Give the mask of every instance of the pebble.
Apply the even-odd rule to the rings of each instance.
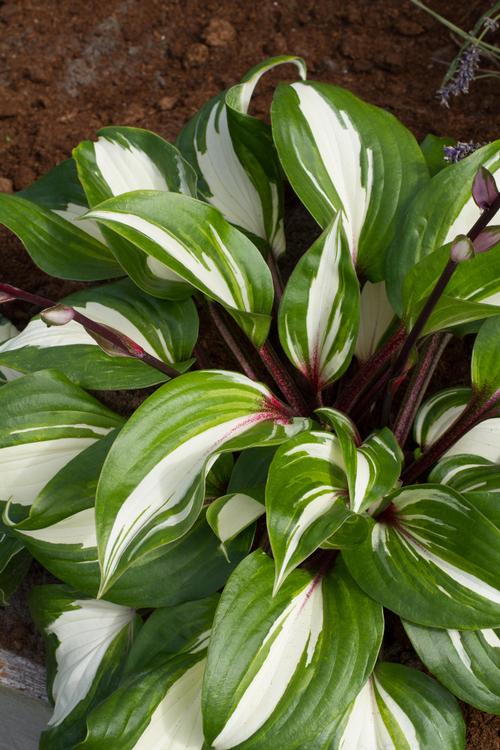
[[[161,111],[169,111],[173,109],[178,101],[178,97],[174,96],[164,96],[159,100],[158,105]]]
[[[192,67],[196,67],[202,65],[207,62],[209,55],[209,51],[208,47],[204,44],[200,43],[194,43],[187,49],[185,57],[185,62],[188,66]]]
[[[4,177],[0,177],[0,192],[3,193],[12,193],[14,188],[12,180],[8,178]]]
[[[203,38],[208,45],[212,47],[225,47],[236,39],[236,31],[233,25],[229,21],[218,18],[212,18],[208,24],[203,34]]]

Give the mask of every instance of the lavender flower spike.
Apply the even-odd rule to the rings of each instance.
[[[480,56],[479,46],[471,45],[465,48],[458,63],[458,68],[455,74],[452,78],[446,85],[439,89],[437,93],[441,100],[441,104],[448,107],[451,96],[456,96],[469,92],[469,87],[474,78],[479,66]]]
[[[455,146],[443,146],[444,156],[444,160],[449,163],[457,163],[471,154],[483,145],[486,145],[472,141],[464,142],[458,140]]]

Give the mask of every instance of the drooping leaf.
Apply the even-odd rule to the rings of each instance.
[[[500,630],[489,629],[472,631],[446,630],[422,627],[408,622],[404,622],[405,629],[417,653],[428,669],[455,695],[483,711],[490,713],[500,714]]]
[[[341,215],[339,212],[332,224],[311,247],[299,261],[288,282],[279,309],[279,334],[282,345],[289,359],[309,380],[316,389],[320,390],[341,376],[350,363],[357,335],[359,320],[359,286],[341,224]]]
[[[327,750],[436,750],[440,748],[448,750],[465,750],[465,727],[458,703],[443,687],[419,671],[399,664],[379,663],[373,674],[362,688],[354,702],[338,721],[334,739]]]
[[[150,190],[169,191],[196,196],[196,175],[190,166],[182,157],[177,148],[152,132],[138,128],[113,126],[99,129],[97,142],[83,141],[73,152],[81,182],[85,190],[89,205],[93,207],[112,197],[137,190]],[[139,287],[153,296],[170,299],[182,299],[190,294],[190,287],[176,274],[155,258],[144,253],[132,243],[103,227],[102,231],[110,248],[120,264]]]
[[[73,320],[62,326],[49,326],[37,315],[19,335],[0,345],[0,364],[26,373],[47,368],[55,368],[83,387],[101,390],[127,388],[141,388],[165,381],[169,377],[134,357],[111,357],[104,352],[83,326]],[[179,371],[185,371],[192,361],[190,357],[198,334],[198,318],[195,306],[190,299],[179,302],[159,300],[144,294],[129,280],[122,280],[106,286],[83,290],[63,299],[61,303],[71,306],[94,321],[123,333],[150,354],[171,365]]]
[[[274,592],[278,590],[288,575],[305,559],[311,554],[350,517],[347,502],[347,486],[339,440],[328,432],[309,431],[296,436],[279,447],[270,468],[266,491],[267,522],[270,542],[276,564]]]
[[[439,172],[415,196],[397,229],[397,235],[388,251],[386,267],[386,276],[388,295],[394,308],[399,315],[402,313],[402,293],[405,277],[418,261],[450,242],[458,235],[466,234],[478,218],[481,211],[474,201],[471,192],[473,180],[480,165],[484,165],[494,174],[500,167],[500,141],[496,141],[479,149],[468,157],[456,164],[452,164]]]
[[[222,595],[214,623],[203,690],[203,710],[205,737],[208,745],[216,750],[228,750],[235,747],[247,750],[294,750],[302,748],[332,726],[333,716],[344,709],[361,687],[370,673],[379,649],[383,627],[382,612],[379,606],[360,592],[340,561],[323,580],[301,569],[291,573],[277,594],[273,597],[274,564],[264,553],[259,551],[246,558],[231,577]]]
[[[362,288],[360,300],[360,324],[355,346],[354,354],[360,362],[366,361],[379,347],[382,340],[394,318],[394,311],[387,297],[385,286],[385,282],[372,283],[368,280]]]
[[[15,195],[0,193],[0,222],[19,237],[33,260],[45,272],[56,277],[89,281],[124,276],[123,271],[107,247],[103,236],[95,222],[86,220],[81,222],[75,221],[88,210],[88,205],[77,179],[74,161],[70,159],[60,164],[29,188]]]
[[[243,78],[241,83],[214,97],[188,122],[179,135],[177,143],[182,153],[195,169],[198,175],[198,196],[219,209],[225,219],[250,235],[257,242],[272,250],[276,258],[286,250],[283,223],[283,183],[280,166],[273,142],[269,125],[248,115],[249,104],[255,87],[265,72],[279,65],[291,63],[296,66],[302,79],[306,74],[305,64],[301,58],[290,56],[278,56],[264,61],[249,71]]]
[[[500,617],[500,531],[487,517],[453,489],[440,485],[417,485],[401,489],[392,496],[392,504],[373,526],[370,536],[357,548],[344,550],[343,556],[351,573],[360,586],[378,601],[410,621],[434,627],[465,629],[496,627]]]
[[[272,108],[273,135],[282,164],[293,188],[321,227],[326,228],[340,211],[349,247],[357,268],[372,282],[383,279],[385,251],[395,232],[395,218],[417,188],[428,182],[428,172],[422,153],[410,132],[388,112],[363,102],[345,89],[313,81],[277,87]]]
[[[146,400],[131,418],[113,446],[103,468],[96,503],[99,556],[103,569],[102,592],[121,575],[128,566],[145,554],[182,536],[192,525],[200,512],[204,494],[204,480],[209,467],[217,455],[224,451],[239,450],[259,444],[277,444],[309,426],[309,420],[300,418],[292,419],[286,409],[264,386],[236,373],[209,371],[190,373],[179,377],[162,387]]]
[[[500,313],[499,316],[491,318],[483,323],[475,341],[472,355],[471,372],[473,388],[485,398],[490,396],[500,390],[500,359],[498,355],[498,348],[500,340]]]
[[[265,341],[269,329],[273,295],[272,277],[265,261],[253,243],[244,235],[225,221],[217,209],[185,195],[154,191],[137,191],[105,201],[88,214],[140,248],[145,254],[156,259],[200,291],[223,305],[258,347]]]
[[[29,516],[17,523],[7,513],[6,521],[15,535],[44,567],[61,580],[89,596],[97,596],[100,580],[94,506],[96,489],[102,466],[114,436],[110,435],[86,449],[64,467],[41,491],[32,505]],[[145,556],[135,565],[131,566],[106,594],[108,600],[136,608],[169,606],[210,595],[223,585],[236,565],[248,552],[251,542],[251,535],[242,535],[222,549],[219,541],[209,528],[203,514],[190,531],[179,539]]]
[[[66,750],[85,736],[85,718],[90,709],[112,691],[118,680],[124,657],[128,650],[134,627],[138,625],[134,610],[107,602],[81,597],[61,585],[38,586],[31,591],[30,606],[33,618],[43,634],[49,654],[49,693],[54,704],[54,711],[40,742],[40,750]]]
[[[122,424],[123,419],[101,404],[95,399],[55,371],[45,370],[11,381],[0,389],[0,471],[2,479],[0,489],[0,499],[28,507],[42,488],[58,471],[80,452]]]

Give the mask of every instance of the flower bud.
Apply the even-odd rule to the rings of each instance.
[[[476,204],[483,210],[489,208],[499,195],[494,176],[482,165],[478,170],[475,176],[472,188],[472,195]]]
[[[500,226],[489,226],[479,234],[473,243],[475,253],[477,254],[486,252],[496,245],[500,243]]]
[[[52,307],[42,310],[40,314],[41,319],[45,322],[47,326],[60,326],[68,323],[75,318],[75,309],[65,305],[59,304]]]
[[[474,247],[470,239],[464,235],[459,235],[454,240],[451,247],[450,254],[451,259],[456,263],[460,263],[468,260],[474,257]]]

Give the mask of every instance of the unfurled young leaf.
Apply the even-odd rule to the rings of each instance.
[[[273,142],[269,126],[261,121],[248,115],[249,104],[256,85],[264,73],[282,64],[295,64],[301,78],[305,78],[306,72],[305,64],[301,58],[284,55],[267,60],[251,69],[243,78],[241,83],[214,97],[188,122],[179,135],[177,143],[184,157],[192,164],[198,175],[198,196],[216,207],[228,221],[249,234],[258,243],[271,250],[277,258],[286,250],[283,223],[283,183],[280,166]]]
[[[203,689],[203,712],[205,736],[208,746],[220,750],[250,746],[255,750],[288,750],[292,747],[302,747],[331,731],[335,715],[344,710],[364,683],[372,670],[381,641],[383,625],[381,608],[361,592],[340,562],[323,578],[300,569],[291,573],[277,594],[273,598],[274,564],[263,552],[255,552],[238,566],[226,586],[216,613]]]
[[[18,505],[29,506],[46,483],[65,465],[80,452],[123,424],[123,419],[54,370],[44,370],[10,382],[0,389],[0,471],[1,475],[0,500],[9,501]]]
[[[294,190],[322,228],[326,228],[339,213],[353,260],[359,271],[371,281],[381,281],[383,274],[386,248],[394,235],[396,217],[416,189],[428,181],[428,173],[422,153],[410,132],[390,114],[362,101],[344,89],[324,83],[300,82],[277,88],[272,107],[273,135],[283,167]]]
[[[266,491],[267,521],[270,541],[276,565],[274,592],[278,590],[292,570],[310,555],[350,517],[347,494],[347,485],[342,454],[339,440],[328,432],[305,432],[286,442],[278,449],[270,467]]]
[[[217,209],[187,196],[155,191],[139,191],[108,200],[88,214],[134,244],[149,256],[155,258],[190,284],[225,307],[258,347],[264,342],[268,334],[273,297],[273,288],[271,274],[261,254],[248,238],[225,221]]]
[[[403,488],[391,497],[392,504],[374,524],[370,535],[358,548],[345,550],[344,557],[351,573],[360,586],[379,602],[412,622],[428,626],[459,629],[496,627],[500,617],[500,530],[480,511],[453,489],[439,485],[418,485]]]
[[[459,705],[447,691],[433,680],[415,669],[393,663],[379,663],[374,672],[359,693],[355,701],[337,722],[334,738],[327,750],[435,750],[439,747],[448,750],[465,750],[465,728]]]
[[[98,490],[96,506],[99,554],[103,572],[101,591],[105,591],[134,561],[163,545],[180,537],[191,527],[200,512],[204,494],[204,480],[211,463],[220,452],[243,449],[258,444],[278,444],[309,426],[310,420],[299,418],[292,419],[283,405],[263,386],[235,373],[212,371],[191,373],[175,379],[148,398],[129,421],[112,448],[103,468]]]
[[[47,368],[56,368],[74,382],[84,387],[102,390],[145,387],[166,380],[167,376],[138,359],[130,357],[112,358],[100,349],[96,341],[79,322],[71,320],[64,325],[47,327],[44,314],[32,320],[19,335],[0,345],[0,367],[4,365],[23,372],[30,372]],[[145,295],[129,280],[122,280],[109,285],[83,290],[67,297],[62,302],[96,322],[116,330],[128,337],[150,354],[183,372],[191,363],[190,357],[198,334],[198,316],[192,300],[176,301],[164,301]]]
[[[30,601],[31,612],[46,641],[50,659],[49,692],[54,704],[54,711],[40,742],[40,750],[66,750],[85,736],[85,719],[91,707],[101,701],[116,686],[123,664],[123,659],[128,650],[134,628],[138,623],[133,609],[106,602],[82,597],[61,586],[50,585],[33,588]]]
[[[97,224],[92,221],[77,221],[88,209],[86,198],[78,180],[73,159],[60,164],[29,188],[17,194],[0,193],[0,222],[17,235],[36,264],[46,272],[56,277],[89,281],[124,276],[123,271],[108,248]]]
[[[360,362],[366,361],[379,347],[382,340],[395,316],[393,309],[388,299],[385,287],[385,282],[372,283],[367,281],[362,288],[360,300],[360,323],[354,353]]]
[[[308,379],[316,390],[321,390],[340,376],[347,368],[350,362],[357,336],[359,319],[359,286],[342,228],[340,212],[331,225],[312,246],[299,261],[288,282],[279,308],[279,331],[281,344],[290,360]]]
[[[422,627],[408,622],[404,622],[405,629],[420,658],[432,674],[436,676],[448,689],[458,697],[483,711],[500,715],[500,629],[490,629],[470,631],[448,630]]]
[[[484,322],[480,329],[475,341],[472,355],[471,372],[473,388],[484,400],[500,390],[500,360],[497,347],[500,341],[500,309],[499,315]]]

